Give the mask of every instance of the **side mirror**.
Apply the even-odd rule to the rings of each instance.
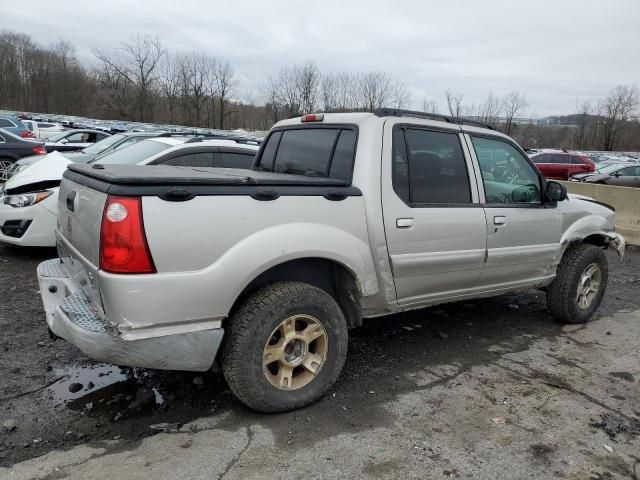
[[[618,172],[614,172],[610,175],[612,176],[615,177],[619,177],[622,175]]]
[[[546,185],[546,190],[545,192],[548,199],[555,202],[562,201],[568,199],[568,195],[565,186],[557,182],[553,181],[548,181]]]

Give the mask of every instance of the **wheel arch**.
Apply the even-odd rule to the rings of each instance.
[[[295,281],[312,285],[324,291],[334,298],[342,310],[349,327],[355,327],[361,325],[362,319],[360,304],[361,291],[356,273],[346,265],[336,260],[325,257],[302,257],[275,264],[261,272],[246,285],[236,299],[231,309],[230,315],[253,293],[266,285],[281,281]]]

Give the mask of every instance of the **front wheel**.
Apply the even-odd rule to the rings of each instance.
[[[235,395],[249,407],[262,412],[277,412],[295,409],[312,403],[324,395],[337,379],[344,364],[347,352],[347,326],[343,313],[334,299],[322,290],[304,283],[294,282],[276,282],[253,293],[232,316],[226,329],[222,355],[223,372],[229,386]]]
[[[547,289],[547,303],[552,314],[556,319],[568,323],[583,323],[590,320],[599,306],[605,293],[608,277],[608,266],[606,257],[602,249],[590,244],[575,244],[568,248],[558,266],[555,279]]]
[[[14,160],[10,158],[6,157],[0,157],[0,182],[3,182],[7,180],[8,174],[9,169],[11,168],[14,162]]]

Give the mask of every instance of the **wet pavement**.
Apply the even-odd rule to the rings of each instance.
[[[357,466],[354,477],[392,478],[401,471],[425,479],[412,459],[399,466],[397,459],[385,460],[384,451],[424,456],[437,470],[436,478],[464,477],[490,471],[468,459],[474,447],[461,439],[471,439],[484,445],[477,453],[500,449],[500,455],[518,455],[525,451],[534,479],[556,470],[564,476],[577,469],[565,455],[550,434],[571,416],[559,405],[554,411],[548,404],[567,394],[566,405],[581,401],[573,410],[587,409],[565,428],[564,442],[590,442],[589,435],[596,437],[594,464],[575,478],[635,478],[632,454],[616,456],[606,448],[636,451],[640,466],[640,448],[636,431],[640,414],[640,371],[637,364],[629,365],[629,341],[637,347],[640,330],[631,313],[640,309],[640,250],[629,250],[622,265],[610,254],[610,285],[596,321],[586,326],[562,326],[550,320],[542,293],[535,291],[483,300],[441,306],[364,322],[364,327],[350,332],[348,362],[335,388],[314,406],[286,414],[262,415],[250,411],[233,398],[219,373],[192,373],[122,368],[91,361],[65,341],[49,339],[34,272],[38,262],[56,255],[54,251],[0,247],[0,467],[8,467],[49,454],[45,459],[58,458],[52,451],[64,451],[68,458],[103,457],[143,451],[165,436],[175,440],[178,455],[202,441],[211,447],[211,459],[220,456],[205,478],[259,476],[252,469],[241,471],[240,455],[258,457],[269,450],[262,473],[273,471],[277,463],[291,465],[281,456],[287,451],[303,459],[320,446],[326,451],[322,477],[335,478]],[[364,444],[365,460],[344,458],[330,444]],[[38,459],[22,465],[33,476],[59,478],[48,469],[30,470]],[[525,439],[512,434],[509,441],[490,432],[515,428]],[[229,441],[228,451],[215,450],[216,441]],[[617,348],[625,362],[608,359]],[[515,471],[495,478],[522,478]],[[80,467],[77,478],[94,478]],[[143,478],[147,467],[141,466],[139,474]]]

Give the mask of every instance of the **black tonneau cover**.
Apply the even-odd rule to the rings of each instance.
[[[321,195],[330,200],[341,200],[349,196],[361,196],[360,190],[341,179],[287,174],[241,169],[189,167],[181,167],[162,165],[142,165],[70,164],[63,177],[75,182],[112,195],[133,196],[147,196],[154,195],[170,201],[184,201],[199,195],[249,195],[259,200],[273,200],[282,195]]]

